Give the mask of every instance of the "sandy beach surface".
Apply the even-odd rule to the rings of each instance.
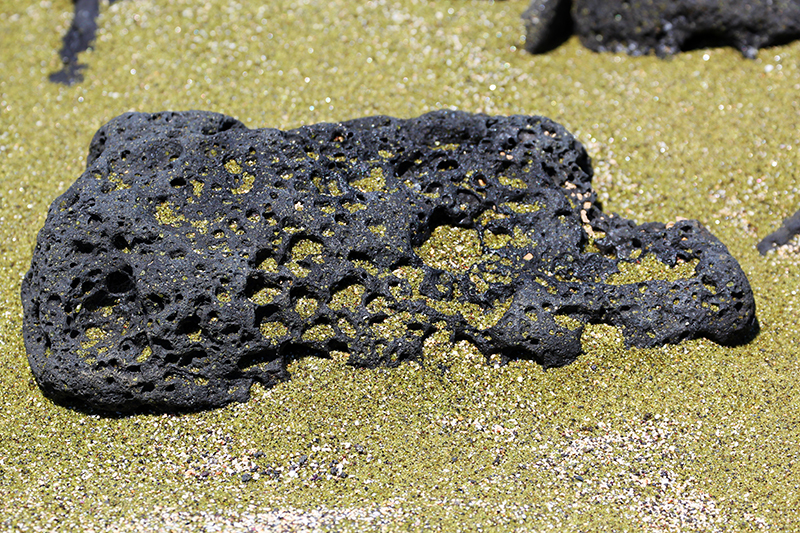
[[[800,167],[800,42],[762,50],[750,61],[731,48],[699,49],[668,59],[591,53],[574,39],[544,56],[524,52],[523,1],[446,0],[253,2],[124,0],[102,5],[94,48],[80,55],[85,80],[69,87],[50,83],[47,76],[61,67],[58,50],[72,16],[72,1],[0,2],[0,494],[0,531],[26,531],[792,531],[800,521],[800,367],[798,343],[800,240],[762,257],[754,246],[800,206],[796,173]],[[542,114],[566,126],[588,149],[596,172],[594,183],[606,210],[640,222],[697,218],[726,244],[750,279],[757,303],[761,333],[745,346],[723,347],[702,339],[656,349],[626,349],[614,327],[589,327],[582,340],[585,353],[573,365],[545,371],[532,361],[517,361],[504,366],[484,361],[468,344],[449,345],[441,335],[428,342],[423,361],[393,369],[357,370],[336,359],[303,358],[289,366],[294,378],[269,390],[254,386],[249,402],[197,414],[103,417],[56,406],[41,394],[29,369],[21,333],[20,284],[50,203],[81,174],[92,134],[120,112],[202,109],[230,114],[251,127],[290,127],[377,114],[411,117],[442,107],[494,114]]]

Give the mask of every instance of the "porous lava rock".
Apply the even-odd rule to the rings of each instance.
[[[209,112],[128,113],[113,119],[96,133],[90,147],[86,171],[51,207],[22,287],[25,341],[33,374],[46,395],[63,403],[114,411],[203,409],[245,399],[254,380],[268,387],[288,377],[286,366],[292,358],[346,352],[352,365],[372,367],[422,359],[423,343],[437,330],[449,333],[451,341],[468,341],[488,357],[533,359],[546,367],[568,364],[581,354],[581,334],[588,323],[619,326],[628,345],[647,347],[703,336],[721,343],[737,343],[755,322],[754,301],[747,279],[725,246],[696,221],[639,224],[602,212],[591,184],[592,172],[586,150],[563,127],[545,118],[528,116],[495,117],[440,110],[408,121],[382,116],[307,126],[289,131],[249,129],[233,118]]]
[[[632,2],[625,0],[533,0],[522,16],[527,30],[526,49],[533,53],[542,53],[567,37],[571,27],[586,47],[599,52],[610,51],[641,55],[654,52],[661,57],[685,50],[708,46],[734,46],[747,58],[754,58],[759,48],[788,42],[800,37],[800,3],[796,0],[643,0]]]

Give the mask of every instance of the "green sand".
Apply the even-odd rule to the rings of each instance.
[[[439,528],[443,530],[706,531],[791,530],[800,520],[800,369],[797,319],[799,254],[783,250],[761,258],[753,246],[800,206],[794,173],[800,165],[799,101],[800,43],[762,50],[753,62],[731,49],[698,50],[667,60],[590,53],[573,40],[543,57],[523,52],[522,1],[281,2],[251,3],[132,0],[102,6],[95,51],[84,53],[85,81],[69,88],[49,83],[46,75],[60,68],[57,50],[72,15],[69,0],[34,3],[0,0],[0,314],[0,530],[185,530],[216,521],[244,519],[272,509],[351,511],[342,521],[319,524],[334,530]],[[640,221],[699,218],[727,245],[751,280],[762,333],[746,346],[722,347],[704,339],[652,350],[625,349],[613,328],[595,327],[583,337],[586,354],[571,366],[545,371],[530,361],[488,366],[467,346],[450,347],[437,338],[427,346],[424,366],[411,363],[392,370],[355,370],[339,360],[304,359],[290,366],[294,379],[267,391],[254,386],[251,402],[200,414],[101,418],[58,407],[42,396],[30,373],[21,336],[20,284],[49,204],[81,174],[90,138],[101,124],[124,111],[204,109],[231,114],[252,127],[289,127],[376,114],[410,117],[445,106],[492,114],[542,114],[562,123],[588,147],[597,174],[594,183],[607,210]],[[254,463],[260,475],[241,481]]]

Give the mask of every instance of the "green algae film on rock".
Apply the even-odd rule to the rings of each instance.
[[[534,359],[545,367],[568,364],[581,354],[581,334],[588,323],[619,327],[628,345],[648,347],[703,336],[724,344],[742,340],[755,324],[755,307],[748,281],[727,248],[696,221],[640,225],[602,212],[591,185],[592,171],[586,151],[563,127],[543,117],[496,117],[441,110],[408,120],[381,116],[301,127],[295,130],[249,129],[231,117],[208,112],[127,113],[105,124],[92,139],[85,173],[52,205],[22,286],[25,341],[33,374],[46,395],[61,403],[114,411],[204,409],[246,399],[255,380],[268,387],[289,377],[285,365],[295,357],[345,352],[353,365],[373,367],[421,359],[423,343],[439,330],[453,342],[470,342],[486,357]]]

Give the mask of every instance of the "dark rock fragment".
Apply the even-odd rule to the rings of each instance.
[[[421,360],[424,341],[436,330],[448,331],[451,341],[469,341],[488,357],[532,359],[547,367],[568,364],[581,353],[581,334],[587,324],[604,323],[620,327],[627,345],[648,347],[703,336],[722,343],[738,342],[755,322],[755,307],[748,281],[727,248],[696,221],[640,225],[603,212],[591,187],[592,170],[585,149],[561,126],[543,117],[495,117],[440,110],[408,121],[382,116],[288,130],[250,129],[230,117],[204,112],[124,114],[104,125],[92,139],[85,172],[51,207],[22,287],[25,341],[33,374],[47,396],[64,403],[115,411],[203,409],[246,400],[253,381],[269,386],[288,378],[287,361],[297,357],[347,351],[351,365],[392,367],[407,359]]]
[[[526,28],[526,42],[525,47],[529,52],[537,54],[547,52],[563,43],[572,33],[571,1],[557,0],[533,0],[522,15]]]
[[[50,81],[70,85],[83,80],[82,71],[86,66],[78,62],[78,54],[88,49],[95,39],[97,27],[96,20],[99,13],[99,0],[73,0],[75,5],[73,20],[68,31],[63,38],[63,45],[60,51],[60,56],[64,66],[60,71],[53,73],[49,76]],[[109,0],[109,5],[114,3],[118,0]]]
[[[660,57],[691,49],[710,46],[734,46],[747,58],[754,58],[759,48],[785,43],[800,38],[800,3],[796,0],[736,0],[721,2],[717,0],[643,0],[635,2],[620,0],[534,0],[522,16],[527,28],[526,49],[534,54],[546,51],[554,42],[565,39],[570,24],[585,46],[595,51],[623,51],[633,55],[642,55],[654,52]]]
[[[777,247],[787,244],[792,238],[800,233],[800,209],[796,213],[784,220],[780,228],[763,239],[757,245],[757,249],[761,255],[766,255],[767,252]]]

